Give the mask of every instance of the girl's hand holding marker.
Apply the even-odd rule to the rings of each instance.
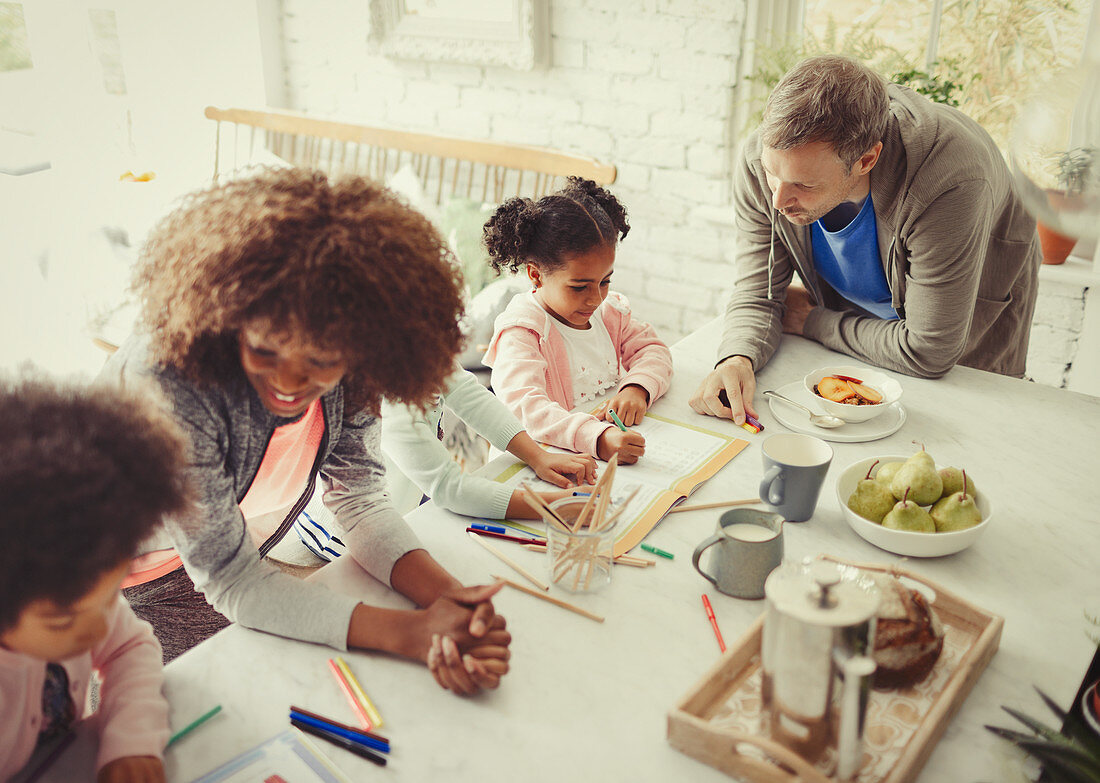
[[[645,438],[638,433],[628,430],[622,418],[617,414],[615,409],[608,404],[602,414],[604,418],[614,422],[618,429],[608,429],[601,433],[597,442],[597,449],[601,459],[608,460],[617,453],[619,462],[625,464],[634,464],[645,452]],[[637,418],[639,422],[644,414],[644,407]],[[613,402],[618,398],[614,398],[609,403]]]

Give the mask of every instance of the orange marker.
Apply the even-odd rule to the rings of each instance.
[[[703,593],[702,598],[703,604],[710,623],[713,629],[719,645],[721,653],[726,651],[726,646],[715,617],[712,606],[707,595]]]

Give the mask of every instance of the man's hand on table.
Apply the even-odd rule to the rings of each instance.
[[[726,359],[707,375],[689,401],[690,406],[696,413],[730,419],[739,425],[745,422],[745,411],[756,417],[756,411],[752,403],[756,387],[755,374],[750,360],[743,356],[733,356]]]
[[[816,306],[805,286],[793,283],[787,286],[785,302],[785,309],[782,321],[783,332],[802,336],[805,323],[810,313]]]

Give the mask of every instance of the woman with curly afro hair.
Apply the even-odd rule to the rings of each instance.
[[[335,647],[383,650],[426,662],[440,685],[462,694],[496,686],[507,669],[509,635],[489,600],[500,586],[464,587],[429,556],[385,494],[378,411],[383,397],[418,406],[427,405],[451,371],[459,346],[460,282],[451,252],[431,224],[385,189],[359,177],[330,181],[321,173],[292,169],[269,170],[194,194],[152,232],[137,267],[134,288],[141,300],[141,327],[108,362],[102,377],[117,383],[153,383],[190,440],[190,474],[199,493],[200,513],[172,519],[143,549],[123,587],[137,614],[152,623],[168,660],[233,621],[258,630]],[[413,601],[420,609],[403,611],[373,607],[281,571],[263,559],[292,526],[320,478],[324,501],[343,530],[348,553],[364,569]]]

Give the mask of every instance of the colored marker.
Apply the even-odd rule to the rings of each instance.
[[[745,413],[746,421],[757,428],[757,431],[763,431],[764,425],[756,418],[747,412]]]
[[[344,727],[326,719],[301,713],[291,708],[290,718],[320,729],[328,731],[337,735],[356,742],[364,746],[383,753],[391,752],[389,742],[384,742],[368,735],[364,732]]]
[[[674,559],[674,555],[666,551],[646,543],[642,543],[641,546],[643,550],[668,559]]]
[[[754,426],[747,421],[739,425],[744,429],[749,432],[753,434],[757,434],[762,430]]]
[[[590,497],[592,493],[588,492],[575,491],[571,493],[573,497]]]
[[[533,538],[509,535],[504,533],[497,533],[472,526],[466,528],[466,532],[475,534],[481,536],[510,541],[525,544],[534,543],[541,544],[545,544],[545,540]]]
[[[340,656],[335,656],[335,663],[353,690],[356,698],[364,708],[372,725],[365,728],[380,728],[383,724],[383,720],[375,705],[367,695],[358,681],[344,660]]]
[[[166,748],[171,746],[220,712],[222,708],[220,704],[213,708],[171,736],[166,744]]]
[[[718,642],[721,652],[726,652],[726,646],[715,617],[712,606],[707,595],[703,593],[702,600],[705,610]]]
[[[468,528],[477,531],[482,531],[500,534],[506,534],[506,528],[502,526],[481,524],[479,523],[474,523]]]
[[[291,717],[290,721],[293,726],[306,733],[320,738],[370,761],[380,766],[385,766],[387,762],[387,757],[356,742],[329,731],[310,725],[296,718]]]
[[[619,429],[623,432],[627,432],[627,427],[626,427],[613,409],[608,409],[608,413],[613,421]]]
[[[325,722],[330,725],[341,729],[370,737],[388,745],[390,742],[388,738],[374,731],[361,729],[335,720],[319,714],[291,704],[290,708],[291,712]]]

